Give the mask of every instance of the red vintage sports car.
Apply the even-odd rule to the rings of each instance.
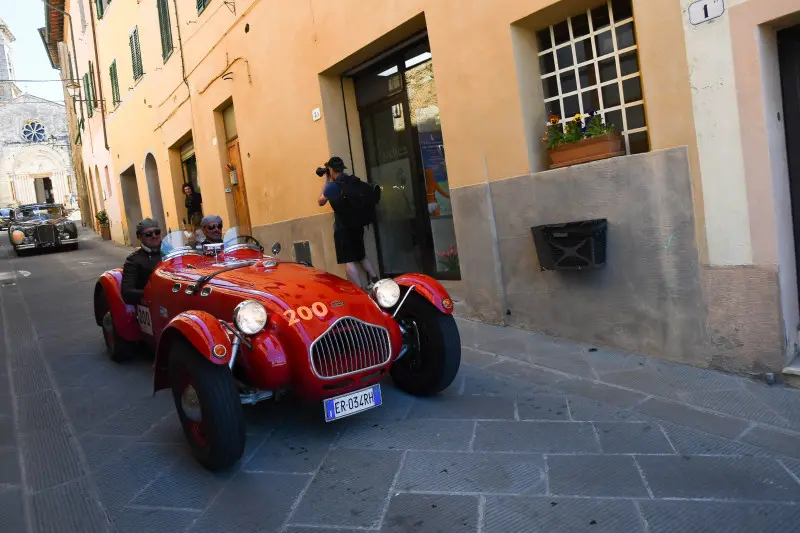
[[[101,326],[110,360],[119,362],[129,358],[140,343],[154,351],[154,393],[170,387],[179,417],[195,458],[210,471],[225,470],[241,458],[246,440],[242,404],[252,404],[290,392],[305,400],[322,403],[324,418],[329,422],[382,405],[380,381],[388,373],[399,388],[414,395],[433,395],[450,386],[460,367],[461,341],[453,315],[453,302],[439,282],[425,275],[411,274],[379,281],[369,294],[347,280],[301,263],[279,260],[280,244],[276,242],[269,257],[256,239],[232,227],[219,244],[196,245],[190,241],[191,235],[182,231],[171,232],[162,242],[162,261],[147,284],[140,306],[125,305],[121,296],[121,268],[102,273],[95,287],[94,308],[96,323]]]

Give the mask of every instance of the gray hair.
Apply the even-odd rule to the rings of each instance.
[[[215,223],[222,224],[222,220],[220,216],[216,215],[206,215],[208,216],[204,216],[201,220],[201,227],[205,227],[210,224]]]

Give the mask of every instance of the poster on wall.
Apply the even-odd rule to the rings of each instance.
[[[425,177],[429,215],[433,218],[445,215],[452,215],[449,186],[442,135],[441,131],[419,133],[419,142]]]

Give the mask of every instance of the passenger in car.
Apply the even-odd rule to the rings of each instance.
[[[199,236],[196,246],[199,250],[204,244],[223,243],[223,232],[222,234],[223,223],[221,217],[214,215],[208,215],[203,217],[200,224],[202,235]]]
[[[161,260],[161,247],[162,237],[158,222],[150,218],[146,218],[138,223],[136,227],[136,235],[140,242],[140,248],[128,256],[123,267],[121,286],[122,298],[128,305],[136,305],[140,303],[143,291],[152,273]]]

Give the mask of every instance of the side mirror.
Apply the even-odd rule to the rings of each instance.
[[[273,256],[275,256],[279,255],[282,249],[281,244],[277,242],[273,244],[271,251]]]

